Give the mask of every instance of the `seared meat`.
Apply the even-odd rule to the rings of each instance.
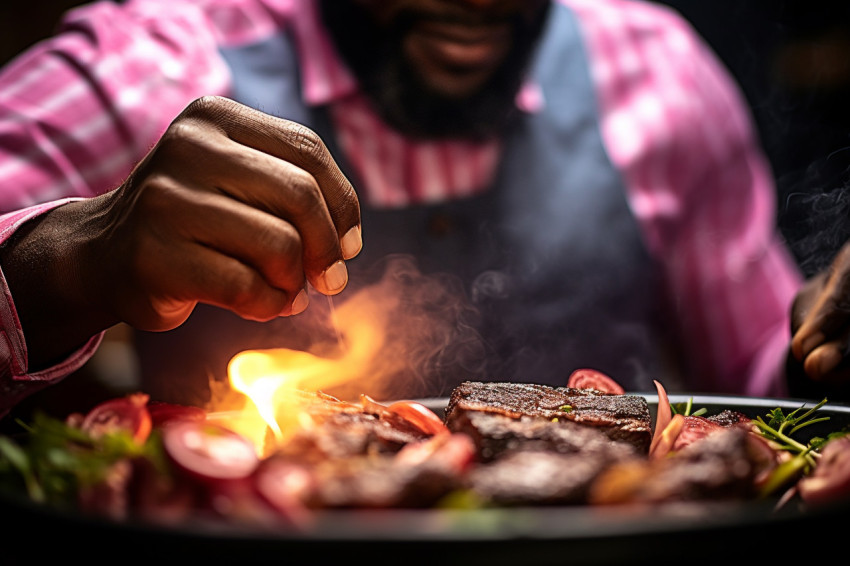
[[[304,462],[319,462],[329,459],[339,459],[366,454],[398,452],[407,444],[424,440],[431,437],[408,421],[378,405],[367,403],[363,405],[339,401],[329,396],[319,395],[310,397],[302,413],[298,428],[282,447],[277,450],[282,454]]]
[[[597,391],[568,388],[555,388],[542,385],[496,382],[465,382],[453,390],[446,411],[446,425],[453,430],[462,429],[465,412],[482,412],[500,414],[513,419],[519,419],[524,416],[538,419],[568,421],[593,428],[605,433],[609,439],[631,443],[640,453],[647,454],[652,436],[651,417],[647,400],[640,396],[603,394]]]
[[[489,504],[504,506],[537,505],[577,505],[586,503],[589,489],[598,475],[612,464],[613,453],[606,451],[562,453],[534,450],[510,452],[494,462],[478,466],[467,475],[467,486],[480,500]]]
[[[433,506],[438,500],[453,491],[462,487],[465,473],[471,464],[474,456],[473,443],[464,435],[453,435],[446,434],[433,437],[425,441],[409,445],[395,455],[381,454],[353,457],[340,460],[326,460],[313,467],[314,492],[306,501],[309,506],[333,508],[383,508],[390,507],[421,508]]]
[[[764,468],[763,450],[756,443],[763,442],[742,428],[733,426],[719,430],[662,459],[638,460],[615,464],[603,472],[591,488],[590,503],[597,504],[656,503],[679,501],[751,499],[756,495],[756,478]]]
[[[742,413],[726,409],[715,415],[707,417],[707,419],[724,427],[727,427],[735,425],[746,425],[750,423],[751,419]]]
[[[637,451],[631,444],[624,442],[614,442],[600,430],[580,425],[565,419],[551,420],[526,416],[522,416],[517,419],[501,414],[478,411],[458,411],[452,421],[453,431],[466,433],[475,443],[478,460],[485,463],[492,461],[509,452],[524,450],[548,451],[561,454],[581,453],[586,454],[609,454],[614,458],[636,455]]]
[[[504,505],[568,505],[585,503],[589,487],[598,474],[613,463],[639,457],[637,450],[630,443],[613,441],[600,430],[563,419],[548,419],[530,416],[511,417],[504,414],[470,410],[454,412],[453,429],[464,433],[473,439],[479,464],[468,475],[467,486],[479,499],[489,504]]]

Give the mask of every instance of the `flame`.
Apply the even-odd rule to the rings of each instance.
[[[310,415],[298,404],[305,399],[301,392],[324,392],[354,400],[365,394],[377,399],[417,386],[433,354],[444,355],[448,349],[455,354],[468,355],[466,350],[451,350],[454,345],[476,345],[477,334],[460,320],[468,308],[463,294],[447,278],[422,276],[410,257],[396,256],[389,259],[380,279],[346,297],[336,308],[329,300],[327,313],[318,306],[324,301],[311,299],[311,308],[297,317],[318,315],[322,330],[321,340],[311,340],[310,352],[285,348],[243,351],[234,356],[228,366],[228,384],[231,389],[222,401],[214,400],[212,409],[220,411],[218,420],[252,440],[261,454],[281,445],[298,430],[312,422]],[[226,396],[235,392],[239,405]],[[471,347],[467,352],[473,355],[479,350]],[[316,299],[325,298],[311,289]],[[312,326],[305,324],[305,332]]]
[[[360,381],[372,371],[385,343],[385,314],[376,316],[376,309],[355,303],[351,306],[347,303],[340,308],[338,319],[342,327],[334,320],[334,326],[342,348],[336,348],[335,357],[327,357],[309,352],[284,348],[243,351],[234,356],[228,364],[228,378],[232,389],[245,395],[250,402],[240,411],[236,419],[228,424],[253,441],[260,453],[265,451],[269,442],[268,433],[270,429],[275,443],[282,444],[305,420],[304,412],[299,405],[299,396],[295,392],[315,392],[329,389],[356,380]],[[381,312],[387,313],[393,309],[385,305]]]

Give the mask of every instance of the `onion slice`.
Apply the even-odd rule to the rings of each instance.
[[[407,421],[424,433],[433,435],[449,433],[449,430],[439,416],[426,406],[418,402],[404,400],[406,401],[398,401],[390,405],[388,409]]]
[[[650,446],[650,454],[654,451],[656,446],[660,440],[662,434],[672,419],[672,411],[666,391],[659,381],[653,380],[658,393],[658,402],[656,414],[656,418],[653,437]]]
[[[685,420],[684,415],[675,414],[665,428],[653,439],[653,443],[651,447],[649,456],[653,459],[659,459],[664,457],[670,452],[683,428]]]

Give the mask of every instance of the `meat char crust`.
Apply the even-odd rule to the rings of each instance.
[[[652,436],[651,416],[648,403],[644,397],[633,395],[612,395],[593,390],[585,390],[563,387],[558,388],[536,384],[497,382],[477,382],[467,381],[454,389],[447,404],[445,421],[450,431],[460,428],[464,413],[473,411],[499,414],[514,419],[525,417],[549,420],[568,421],[604,432],[609,439],[631,443],[640,453],[647,454]]]
[[[637,455],[634,446],[625,442],[612,442],[610,438],[601,431],[565,420],[555,421],[525,416],[515,419],[500,414],[477,411],[464,411],[454,420],[455,432],[462,432],[472,438],[476,448],[476,454],[479,462],[488,463],[512,452],[523,451],[543,451],[561,454],[604,454],[608,459],[617,460]]]

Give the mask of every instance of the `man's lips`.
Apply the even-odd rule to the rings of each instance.
[[[472,25],[450,21],[432,20],[425,20],[417,23],[412,29],[409,38],[416,51],[426,56],[439,66],[457,71],[466,70],[472,72],[494,67],[502,60],[510,45],[511,27],[507,24]]]

